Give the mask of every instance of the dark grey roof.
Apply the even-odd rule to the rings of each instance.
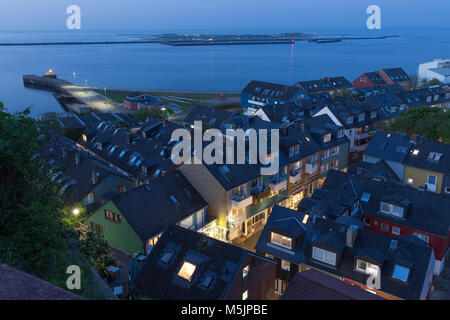
[[[184,120],[184,122],[192,125],[196,121],[202,121],[203,126],[208,126],[214,128],[220,128],[224,121],[226,121],[232,116],[232,112],[221,110],[213,107],[199,106],[195,106],[189,113]]]
[[[405,81],[410,79],[409,77],[403,69],[398,67],[399,68],[392,68],[382,69],[391,80],[395,82],[401,81]]]
[[[381,291],[385,292],[404,299],[416,299],[420,298],[425,280],[428,274],[429,261],[433,251],[425,242],[413,236],[399,237],[396,249],[391,247],[391,238],[377,233],[362,229],[358,229],[356,238],[352,247],[345,245],[347,230],[348,226],[331,220],[318,217],[314,219],[309,218],[305,228],[305,234],[301,240],[294,248],[294,252],[268,244],[268,232],[272,227],[273,222],[286,217],[286,212],[282,210],[273,210],[255,248],[259,252],[269,254],[275,257],[298,264],[302,263],[331,274],[348,279],[365,285],[368,275],[355,270],[356,258],[362,258],[373,263],[379,263],[381,270]],[[328,266],[312,259],[312,247],[319,242],[327,243],[329,249],[337,254],[336,267]],[[407,263],[411,270],[406,283],[392,278],[394,266],[402,260],[401,264]],[[289,282],[291,278],[286,274],[276,275]],[[297,216],[296,211],[291,210],[290,215]]]
[[[245,257],[249,255],[263,259],[270,263],[274,263],[273,261],[257,254],[252,253],[234,245],[211,238],[200,233],[173,226],[169,226],[150,253],[142,269],[138,274],[135,284],[139,295],[162,300],[216,300],[224,298],[240,269]],[[197,266],[190,281],[185,281],[177,275],[185,260]],[[170,250],[174,255],[167,263],[160,259]],[[207,287],[201,285],[210,276],[210,281]]]
[[[408,155],[411,146],[410,137],[402,133],[393,133],[381,131],[377,131],[370,142],[364,154],[370,156],[381,159],[403,163]]]
[[[372,179],[359,176],[355,176],[334,170],[330,170],[324,183],[322,188],[333,192],[335,198],[349,196],[360,199],[363,193],[370,194],[370,200],[359,202],[362,209],[362,214],[393,222],[402,225],[421,231],[443,237],[447,236],[450,225],[450,216],[449,212],[450,204],[450,198],[444,195],[419,190],[411,187],[389,182],[380,182]],[[380,202],[386,200],[395,201],[406,207],[406,215],[404,219],[384,214],[380,212]]]
[[[128,191],[113,198],[112,201],[117,207],[134,229],[139,237],[144,241],[146,241],[163,231],[169,224],[178,223],[192,214],[206,207],[207,204],[200,194],[199,195],[192,186],[180,172],[176,171],[137,188]]]
[[[253,96],[261,97],[266,98],[273,98],[273,99],[289,101],[295,97],[295,96],[301,89],[294,86],[272,83],[260,81],[252,80],[247,85],[243,90],[243,93],[247,93]]]
[[[343,77],[325,77],[324,79],[316,80],[304,81],[300,81],[295,84],[299,85],[306,90],[307,93],[312,93],[327,90],[327,91],[331,90],[351,88],[353,87],[349,81]]]
[[[385,85],[387,84],[383,78],[378,74],[379,73],[375,71],[373,72],[369,72],[365,73],[365,74],[375,86],[380,85]]]
[[[366,290],[337,279],[322,272],[312,269],[310,269],[296,274],[290,283],[282,297],[281,300],[384,300],[380,296],[370,293]]]
[[[370,163],[362,161],[353,166],[348,167],[348,173],[355,175],[359,175],[368,178],[377,179],[381,181],[385,181],[392,182],[402,183],[402,181],[389,166],[386,161],[382,159],[375,163]]]
[[[450,144],[443,143],[426,140],[422,139],[415,145],[411,146],[411,151],[407,156],[405,161],[406,165],[431,171],[438,172],[446,174],[450,174]],[[440,160],[432,160],[430,157],[430,153],[436,153],[440,154]],[[413,150],[419,150],[418,154],[414,155]]]

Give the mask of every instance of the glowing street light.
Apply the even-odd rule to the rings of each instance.
[[[75,209],[72,211],[75,216],[76,216],[80,213],[79,209],[75,208],[77,209]]]

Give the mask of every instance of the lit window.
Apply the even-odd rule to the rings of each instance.
[[[191,281],[193,273],[195,272],[196,266],[190,263],[185,261],[183,265],[177,275],[189,281]]]
[[[250,270],[250,266],[246,266],[243,270],[243,278],[246,278],[248,275]]]
[[[381,202],[380,211],[387,214],[402,218],[403,216],[403,210],[405,210],[401,207],[395,206],[391,204],[383,202]]]
[[[331,139],[331,134],[329,133],[325,135],[324,136],[324,143],[326,143],[330,141]]]
[[[415,181],[411,178],[408,178],[407,181],[408,184],[413,184],[414,182]]]
[[[279,234],[272,232],[271,235],[271,243],[285,248],[290,249],[292,248],[292,239],[288,237],[283,236]]]
[[[288,271],[290,271],[290,262],[285,260],[281,260],[281,269]]]
[[[412,153],[413,153],[413,155],[417,156],[419,154],[419,150],[418,149],[414,149]]]
[[[377,265],[366,262],[362,260],[357,259],[357,262],[356,269],[361,272],[368,274],[377,274],[379,270],[379,268]]]
[[[408,278],[410,270],[410,269],[399,265],[395,265],[392,277],[399,280],[406,282]]]
[[[306,213],[302,221],[303,224],[306,224],[309,218],[309,215],[307,214]]]
[[[242,295],[242,300],[247,300],[248,298],[248,290],[246,290]]]

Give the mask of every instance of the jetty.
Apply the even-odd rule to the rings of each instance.
[[[127,112],[121,105],[108,98],[93,91],[90,87],[75,85],[68,81],[56,78],[42,77],[34,75],[24,75],[23,80],[24,86],[28,88],[51,91],[54,92],[54,96],[65,109],[79,112],[87,108],[102,112],[107,112],[111,111],[116,112]]]

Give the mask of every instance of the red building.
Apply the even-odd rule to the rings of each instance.
[[[357,88],[378,87],[387,85],[386,81],[383,79],[377,71],[373,71],[375,72],[371,72],[365,73],[358,77],[353,83],[353,88]]]

